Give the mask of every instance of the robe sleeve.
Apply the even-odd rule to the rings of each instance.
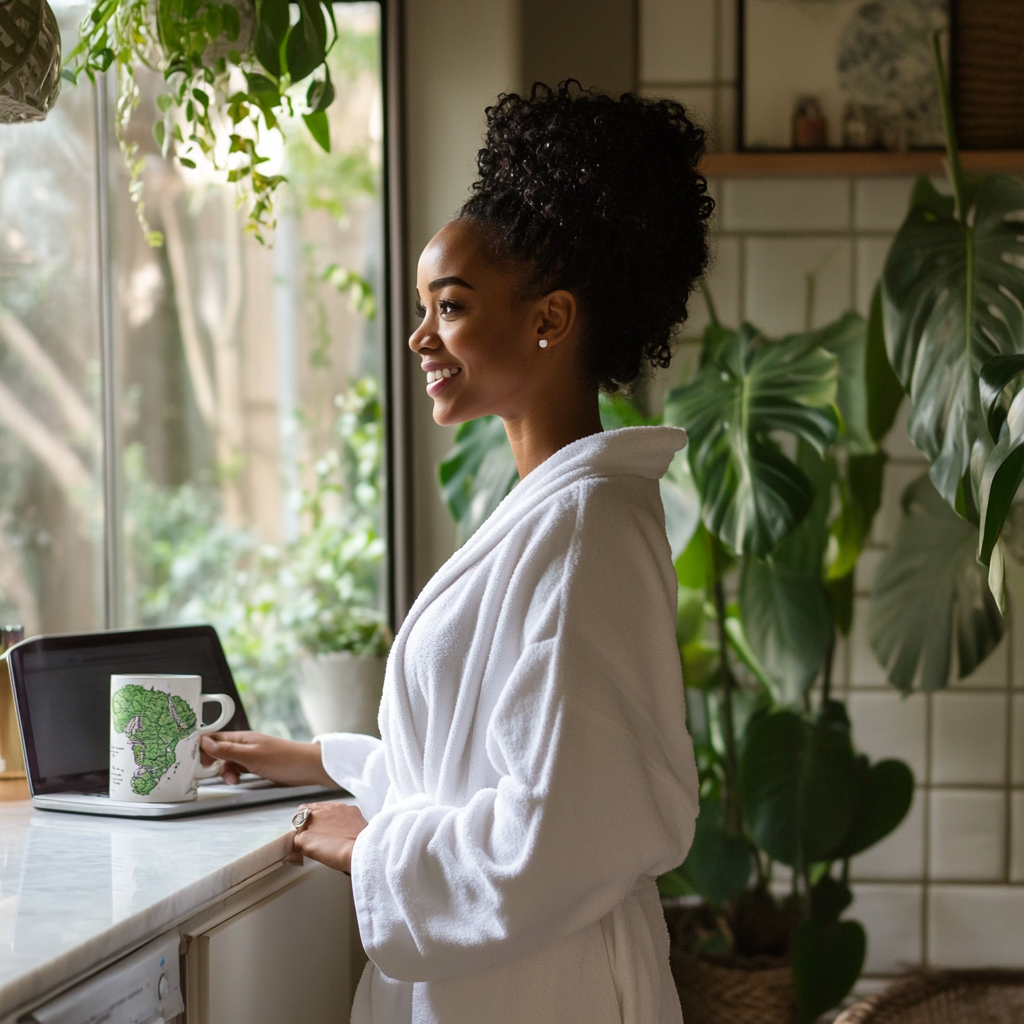
[[[334,733],[319,735],[313,738],[321,746],[321,760],[325,771],[335,782],[353,795],[362,814],[368,821],[381,810],[389,785],[382,742],[378,738],[364,734]]]
[[[422,795],[389,803],[358,837],[353,852],[353,890],[364,948],[383,974],[402,981],[432,981],[453,977],[516,958],[599,920],[622,901],[642,876],[655,876],[681,863],[691,843],[697,810],[697,776],[685,716],[680,663],[675,638],[675,581],[659,506],[647,521],[615,521],[616,503],[592,500],[567,552],[546,552],[561,563],[560,580],[548,593],[510,593],[507,600],[523,600],[527,640],[490,719],[485,749],[500,778],[495,786],[478,791],[464,807],[437,806]]]

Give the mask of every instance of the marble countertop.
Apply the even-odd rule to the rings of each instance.
[[[247,879],[290,856],[292,803],[173,821],[137,821],[36,810],[28,802],[0,803],[0,1020],[103,963],[159,935]]]

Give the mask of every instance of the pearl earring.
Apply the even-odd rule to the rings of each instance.
[[[539,343],[539,347],[542,348],[546,348],[548,344],[548,343],[547,339],[540,339]]]

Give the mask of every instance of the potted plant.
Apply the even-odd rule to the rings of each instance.
[[[140,96],[135,70],[142,66],[162,73],[167,88],[156,100],[162,116],[154,126],[155,139],[165,156],[172,151],[181,165],[192,168],[203,159],[237,185],[246,203],[249,232],[262,242],[264,229],[273,226],[273,195],[284,178],[265,169],[269,159],[262,143],[268,133],[284,132],[284,121],[300,115],[311,136],[326,152],[331,148],[327,111],[335,95],[326,57],[338,36],[331,2],[322,0],[228,0],[95,0],[81,27],[78,45],[69,54],[64,74],[73,84],[83,73],[90,79],[114,66],[117,74],[117,133],[131,176],[130,188],[151,244],[160,244],[160,234],[148,230],[144,212],[138,144],[128,142],[126,129]]]
[[[280,629],[290,636],[298,658],[297,697],[313,734],[338,731],[377,734],[377,714],[382,693],[386,656],[392,637],[385,617],[378,607],[379,581],[386,546],[380,533],[382,432],[383,426],[376,382],[368,377],[353,384],[348,394],[336,400],[341,411],[335,425],[337,444],[313,462],[314,486],[300,491],[300,533],[280,550],[275,611]]]
[[[946,135],[950,196],[939,193],[926,175],[916,180],[907,217],[893,240],[881,279],[881,317],[887,354],[910,399],[909,435],[931,464],[929,473],[910,485],[903,496],[905,518],[876,575],[868,623],[872,647],[893,685],[907,692],[915,686],[929,691],[945,686],[954,671],[949,632],[955,637],[959,677],[969,675],[994,649],[1003,636],[1005,553],[1019,548],[1020,536],[1003,529],[1014,524],[1013,503],[1024,476],[1024,251],[1020,227],[1024,183],[1008,175],[972,176],[962,171],[938,36],[932,42]],[[949,629],[934,629],[936,622],[948,623]]]
[[[702,519],[676,563],[680,586],[679,638],[701,780],[701,809],[694,844],[683,866],[661,880],[663,894],[699,894],[702,906],[675,918],[677,975],[686,1018],[694,1024],[740,1021],[750,1001],[759,1006],[762,1019],[810,1021],[841,1002],[861,974],[867,939],[860,923],[840,917],[851,902],[849,861],[891,832],[908,813],[913,794],[913,775],[902,761],[872,763],[856,752],[845,708],[831,690],[837,634],[847,634],[853,622],[853,569],[880,502],[884,455],[878,445],[892,423],[903,394],[882,353],[875,303],[874,329],[853,313],[824,328],[770,341],[749,325],[730,331],[713,320],[704,337],[701,368],[693,381],[669,394],[664,418],[689,430],[688,458]],[[726,576],[738,573],[738,599],[726,601]],[[795,445],[795,459],[787,456],[777,441],[787,433]],[[789,877],[780,896],[780,871]]]
[[[883,352],[876,300],[871,325],[853,313],[824,328],[772,341],[748,324],[731,331],[713,319],[704,337],[700,370],[693,381],[669,394],[662,421],[687,427],[691,442],[661,484],[679,583],[679,641],[701,781],[701,809],[693,847],[684,865],[660,879],[664,896],[699,895],[701,903],[683,914],[669,906],[681,1000],[689,1024],[744,1021],[752,1008],[762,1020],[808,1021],[842,1001],[860,974],[867,945],[862,925],[840,917],[850,902],[849,861],[893,830],[910,809],[914,777],[902,761],[870,762],[854,748],[848,716],[830,686],[837,634],[848,634],[853,618],[853,570],[880,501],[884,455],[878,444],[891,426],[903,395]],[[443,495],[464,536],[472,532],[517,480],[499,419],[462,424],[452,453],[439,469]],[[602,397],[602,418],[606,427],[655,422],[625,399]],[[727,600],[726,579],[738,574],[738,599]],[[794,441],[795,457],[787,456],[777,441],[781,433]],[[786,873],[785,894],[777,895],[780,871]]]

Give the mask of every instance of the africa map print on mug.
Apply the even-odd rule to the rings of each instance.
[[[226,694],[201,694],[201,679],[198,675],[134,674],[111,676],[111,727],[109,795],[111,799],[133,802],[181,802],[197,799],[196,779],[216,775],[220,765],[200,768],[199,736],[222,728],[234,714],[234,700]],[[201,725],[201,708],[204,701],[215,701],[221,705],[221,712],[216,721],[206,726]]]

